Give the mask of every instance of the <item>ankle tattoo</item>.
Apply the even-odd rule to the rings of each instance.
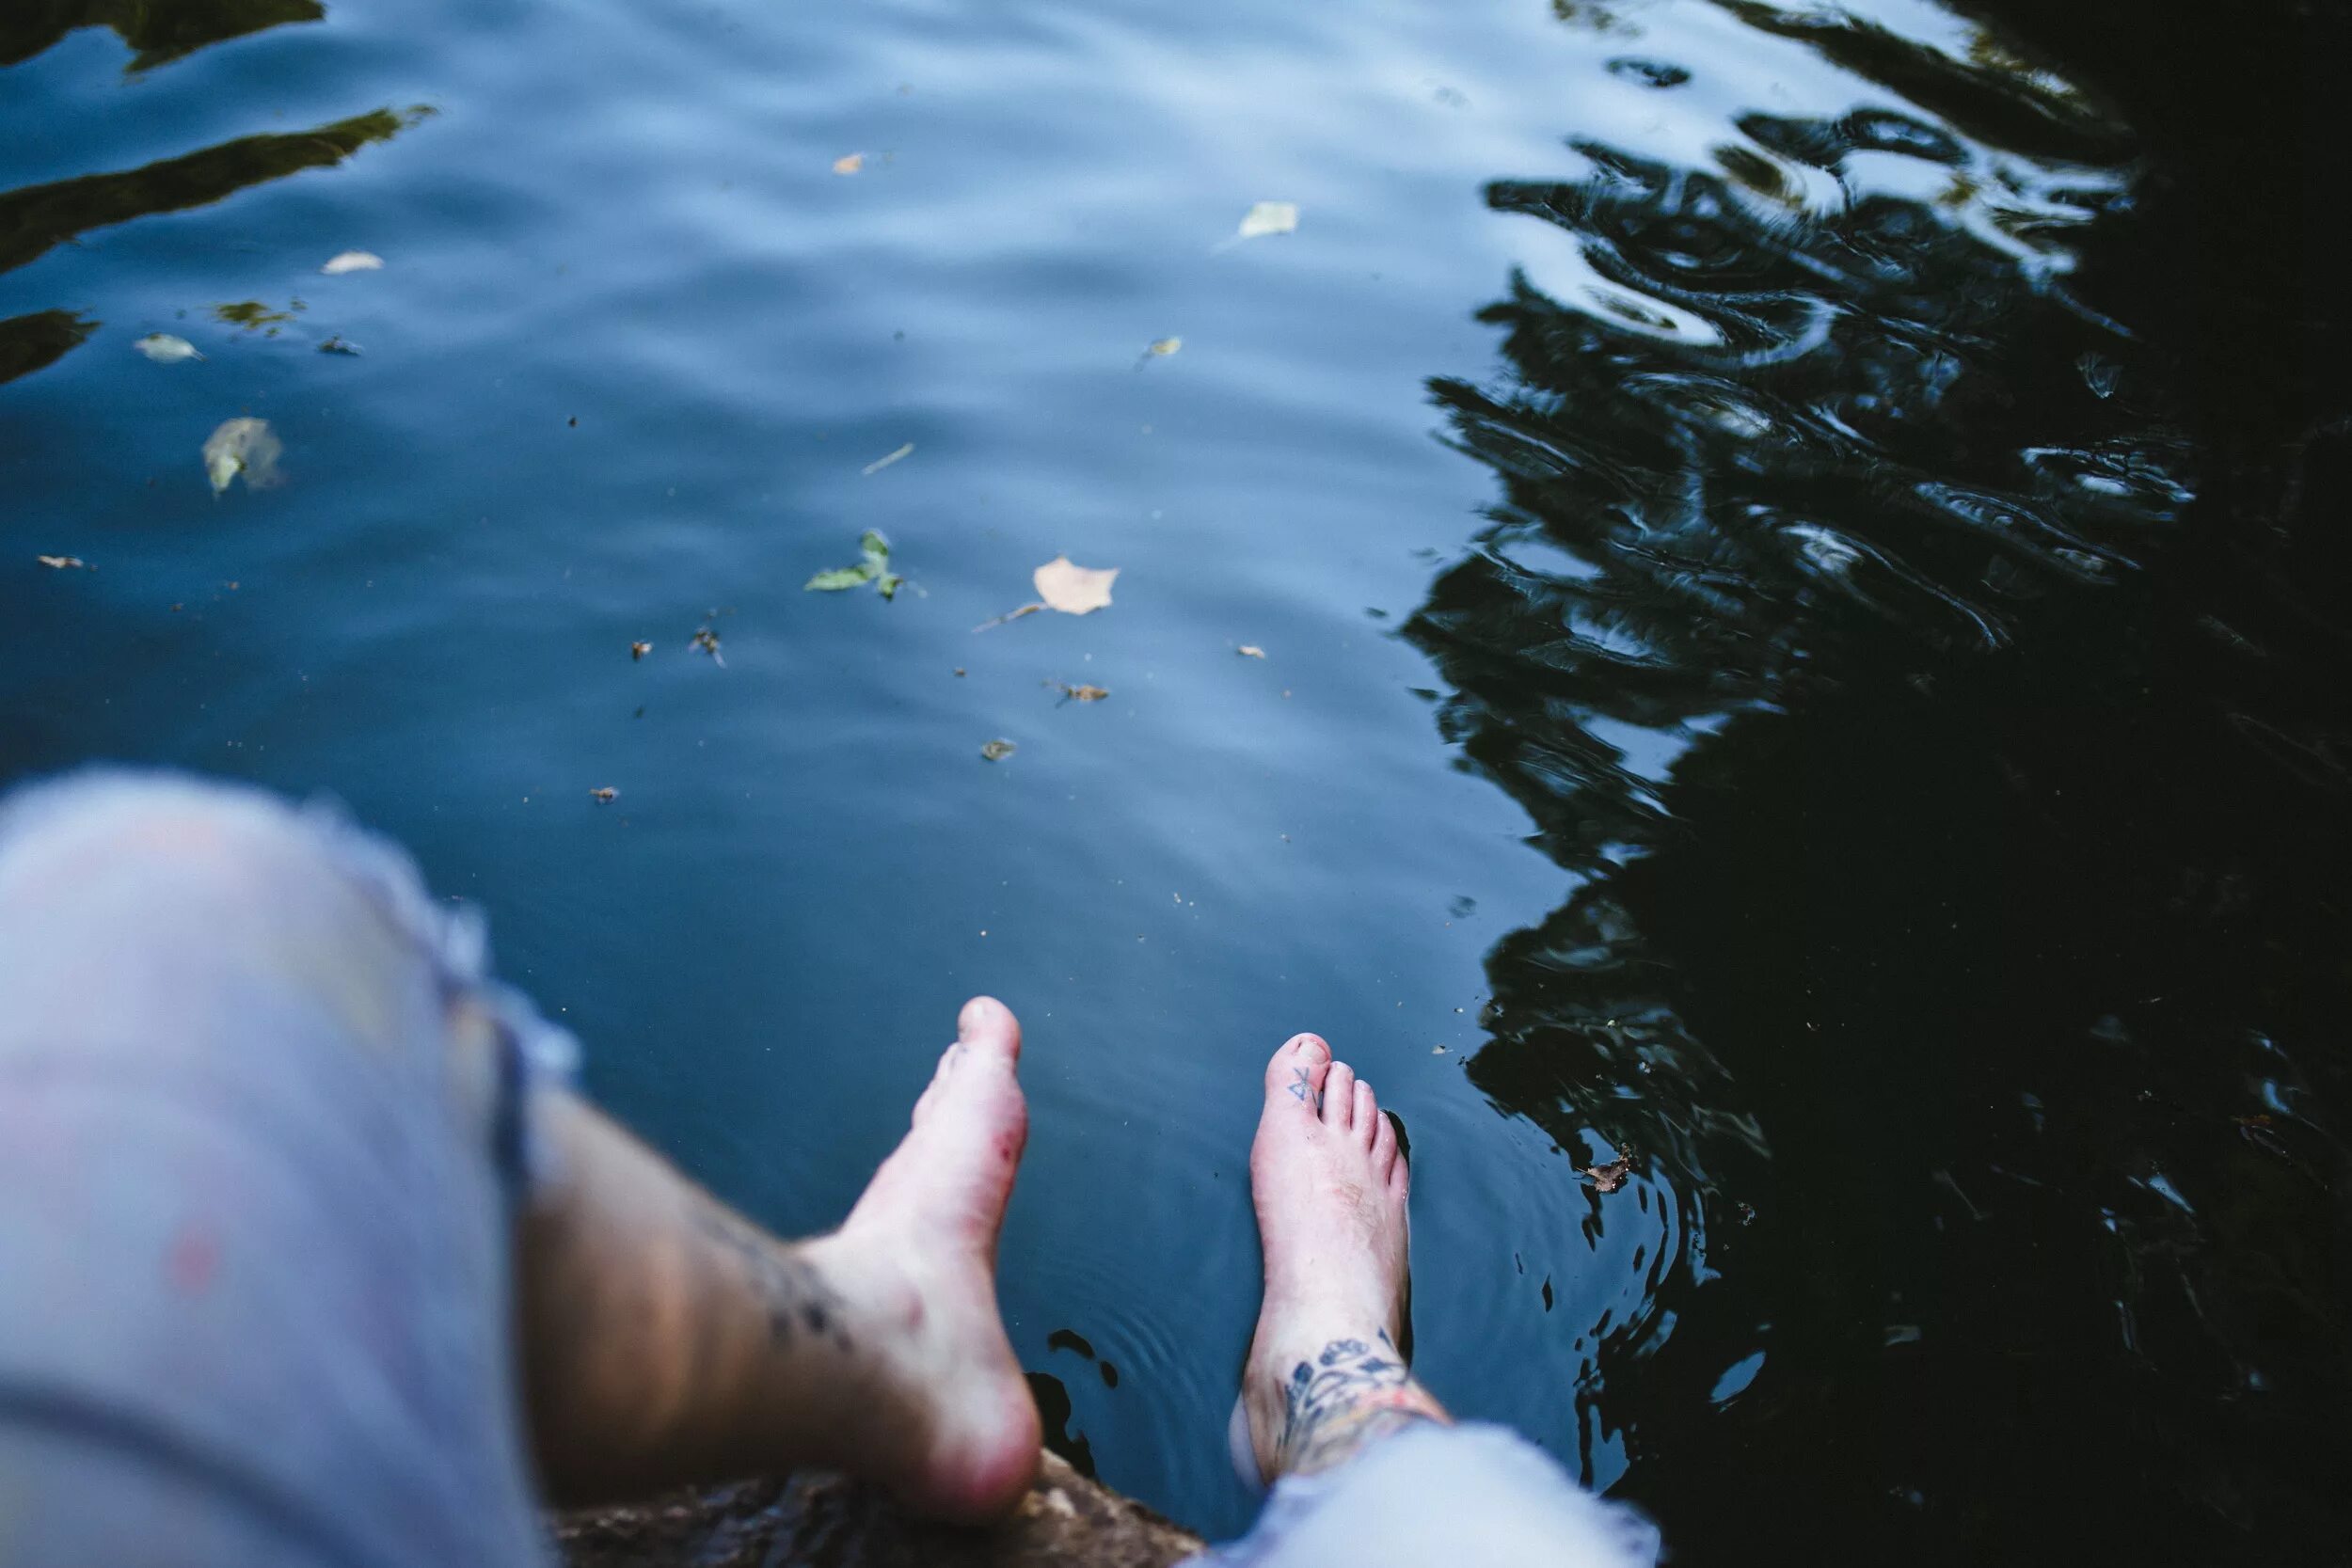
[[[1375,1343],[1348,1338],[1328,1342],[1312,1361],[1298,1361],[1284,1389],[1284,1422],[1279,1444],[1279,1468],[1301,1474],[1326,1468],[1349,1455],[1361,1444],[1421,1421],[1439,1419],[1430,1401],[1413,1385],[1409,1370],[1385,1331],[1378,1332]]]

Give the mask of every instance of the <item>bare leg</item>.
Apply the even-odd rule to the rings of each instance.
[[[1002,1004],[981,997],[963,1007],[958,1036],[914,1110],[913,1128],[836,1233],[796,1244],[781,1243],[731,1213],[593,1109],[562,1096],[548,1116],[560,1177],[525,1221],[519,1261],[528,1402],[543,1470],[560,1497],[580,1501],[645,1492],[672,1482],[809,1465],[844,1469],[887,1483],[919,1510],[973,1522],[998,1514],[1022,1496],[1039,1465],[1040,1420],[1000,1323],[993,1287],[994,1245],[1025,1134],[1025,1106],[1016,1080],[1019,1025]]]
[[[1320,1470],[1340,1463],[1377,1437],[1417,1423],[1449,1421],[1440,1404],[1412,1379],[1402,1353],[1408,1254],[1408,1172],[1391,1122],[1378,1109],[1372,1090],[1314,1035],[1303,1033],[1278,1050],[1266,1069],[1264,1107],[1251,1154],[1252,1190],[1264,1254],[1264,1298],[1245,1373],[1243,1402],[1262,1478]]]

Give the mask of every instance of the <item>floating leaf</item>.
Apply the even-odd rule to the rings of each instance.
[[[1614,1193],[1622,1187],[1634,1167],[1634,1159],[1629,1148],[1619,1145],[1620,1158],[1607,1164],[1584,1169],[1581,1173],[1591,1179],[1597,1192],[1604,1194]]]
[[[861,470],[864,475],[869,476],[911,455],[915,450],[914,444],[909,441],[884,456],[866,466]]]
[[[35,557],[40,564],[50,569],[81,569],[93,570],[97,569],[84,560],[73,556],[42,554]]]
[[[1001,760],[1013,754],[1017,749],[1016,743],[1007,739],[996,738],[984,743],[979,752],[985,759],[993,762]]]
[[[865,155],[861,152],[854,152],[836,159],[832,165],[833,172],[840,176],[850,176],[858,174],[864,166]]]
[[[890,548],[886,538],[877,531],[868,530],[862,535],[860,543],[863,558],[859,565],[818,572],[805,582],[804,591],[834,592],[856,588],[872,581],[882,597],[892,599],[903,582],[903,578],[887,571]]]
[[[608,804],[616,800],[619,792],[614,786],[598,786],[589,792],[595,800],[601,804]]]
[[[338,254],[326,262],[319,271],[329,276],[338,276],[355,272],[382,269],[386,262],[378,256],[365,251],[352,250]]]
[[[1235,239],[1247,239],[1294,231],[1298,223],[1298,209],[1295,203],[1284,201],[1261,201],[1254,204],[1240,222]]]
[[[1266,656],[1263,648],[1255,645],[1245,644],[1238,646],[1237,653],[1243,657],[1263,659]]]
[[[286,310],[274,309],[260,299],[215,304],[210,308],[214,318],[225,325],[233,325],[246,331],[262,331],[264,336],[276,337],[281,325],[292,323],[303,306],[299,300],[292,301]]]
[[[265,421],[255,418],[235,418],[221,423],[204,443],[202,454],[215,495],[224,492],[239,474],[243,474],[249,488],[264,488],[277,482],[276,465],[283,448]]]
[[[166,333],[154,333],[135,341],[133,346],[145,356],[157,363],[167,364],[195,360],[202,360],[205,356],[184,339]]]
[[[1049,680],[1043,684],[1061,691],[1064,701],[1075,701],[1086,703],[1100,701],[1111,695],[1108,689],[1093,685],[1075,685]]]
[[[691,640],[691,646],[708,655],[719,668],[725,668],[720,639],[713,629],[707,625],[697,630]]]
[[[1166,357],[1178,353],[1183,345],[1183,339],[1172,336],[1151,342],[1137,359],[1136,368],[1139,370],[1153,357]]]
[[[320,343],[319,350],[323,353],[349,356],[361,356],[363,350],[358,346],[336,334]]]
[[[649,641],[633,641],[630,644],[630,651],[633,661],[641,660],[652,651],[653,645]]]
[[[1059,556],[1033,572],[1033,583],[1044,607],[1071,614],[1088,614],[1112,603],[1112,586],[1120,569],[1089,569],[1073,564],[1066,556]]]

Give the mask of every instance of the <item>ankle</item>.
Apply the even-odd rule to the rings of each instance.
[[[1251,1351],[1246,1375],[1245,1401],[1253,1451],[1266,1480],[1286,1473],[1311,1473],[1341,1462],[1375,1437],[1422,1420],[1448,1421],[1444,1408],[1415,1381],[1391,1334],[1384,1327],[1330,1330],[1341,1322],[1327,1319],[1323,1331],[1268,1333],[1263,1326]]]

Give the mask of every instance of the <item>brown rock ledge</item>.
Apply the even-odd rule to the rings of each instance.
[[[825,1474],[739,1482],[712,1489],[676,1493],[646,1503],[555,1515],[554,1532],[568,1568],[1168,1568],[1200,1548],[1200,1542],[1150,1510],[1079,1475],[1049,1452],[1038,1481],[1014,1515],[987,1531],[956,1529],[912,1517],[878,1489]]]

